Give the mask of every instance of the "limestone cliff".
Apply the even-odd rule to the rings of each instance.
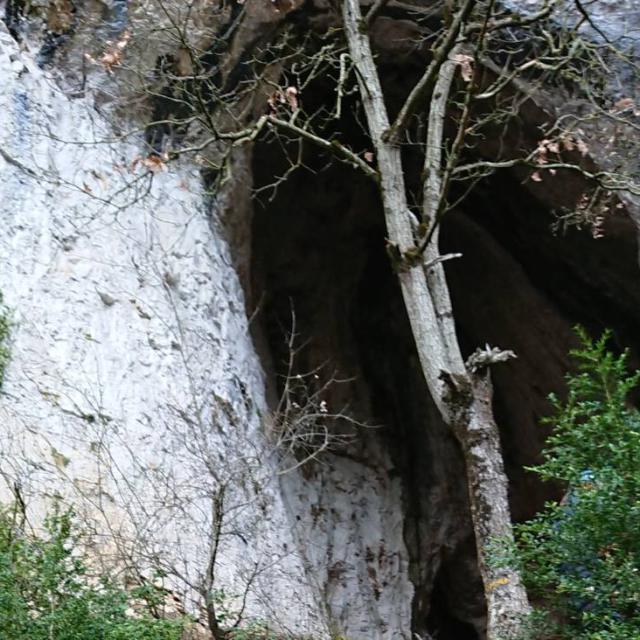
[[[71,5],[63,24],[52,24],[44,5],[9,2],[0,29],[0,288],[12,314],[11,359],[0,401],[0,462],[6,498],[18,488],[37,516],[47,499],[60,494],[112,541],[118,555],[128,560],[156,559],[182,574],[181,599],[205,571],[216,534],[216,588],[226,590],[234,608],[246,601],[246,616],[271,621],[283,631],[321,638],[344,636],[352,640],[411,640],[413,632],[454,639],[483,637],[484,611],[460,450],[427,396],[395,276],[384,252],[385,232],[373,184],[349,168],[327,164],[319,153],[304,157],[312,171],[296,171],[274,191],[272,177],[288,171],[277,144],[265,139],[233,153],[230,173],[215,192],[201,156],[166,158],[153,145],[176,132],[144,127],[154,109],[166,108],[167,95],[159,85],[140,99],[132,69],[110,77],[99,57],[131,28],[134,34],[128,55],[150,72],[185,44],[163,40],[160,26],[144,43],[136,42],[135,32],[171,19],[147,2]],[[597,331],[610,326],[638,364],[640,308],[636,200],[623,197],[624,210],[608,221],[603,239],[573,228],[565,235],[552,233],[553,211],[580,180],[533,185],[514,169],[486,180],[444,223],[442,243],[465,257],[447,266],[460,340],[467,354],[486,342],[516,351],[518,359],[495,369],[496,404],[515,519],[530,517],[555,490],[541,485],[522,469],[538,460],[549,391],[561,391],[575,322]],[[310,402],[311,391],[294,383],[307,377],[322,392],[313,408],[329,416],[331,444],[306,465],[298,447],[285,461],[278,443],[283,427],[283,403]],[[400,5],[384,17],[376,35],[392,96],[404,93],[425,53],[407,42],[416,28]],[[243,41],[259,40],[300,4],[247,2]],[[192,45],[208,30],[235,24],[228,8],[202,2]],[[598,18],[606,34],[627,36],[635,23],[620,21],[621,3],[607,2]],[[526,105],[522,136],[535,144],[534,124],[557,98]],[[605,167],[612,154],[589,132],[594,162]],[[326,6],[320,2],[308,13],[322,22]],[[306,99],[322,103],[327,94],[316,87]],[[231,51],[232,63],[242,60],[243,51]]]

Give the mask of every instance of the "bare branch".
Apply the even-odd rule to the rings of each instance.
[[[410,93],[390,129],[385,133],[385,137],[389,142],[397,144],[406,129],[413,114],[422,107],[434,87],[440,67],[445,61],[456,44],[460,35],[464,22],[476,4],[476,0],[465,0],[461,8],[454,17],[451,24],[446,30],[441,42],[434,51],[432,59],[423,75]]]
[[[352,151],[343,145],[337,140],[328,140],[314,134],[307,130],[292,123],[280,119],[273,116],[268,116],[268,122],[282,129],[290,132],[312,142],[319,147],[331,152],[344,161],[361,170],[369,177],[378,180],[378,172],[369,165]]]
[[[364,27],[368,29],[382,9],[388,4],[389,0],[376,0],[366,15],[363,22]]]

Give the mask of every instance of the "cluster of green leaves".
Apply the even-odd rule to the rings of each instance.
[[[10,331],[10,319],[9,312],[3,302],[2,292],[0,292],[0,390],[2,387],[5,370],[9,360],[10,354],[8,343]]]
[[[74,532],[74,520],[71,513],[56,510],[46,519],[43,535],[26,534],[19,511],[13,507],[0,510],[0,639],[10,640],[180,640],[186,621],[177,619],[167,620],[156,615],[162,604],[163,593],[155,587],[147,585],[137,590],[126,591],[108,576],[91,577],[86,562],[78,553],[78,540]]]
[[[549,420],[555,428],[547,443],[544,463],[534,469],[542,478],[561,482],[568,488],[565,497],[559,504],[549,504],[537,518],[517,528],[518,555],[526,584],[534,601],[543,603],[548,631],[546,637],[538,625],[534,638],[548,637],[577,640],[629,640],[640,637],[640,412],[629,404],[629,394],[640,382],[640,372],[629,375],[626,355],[617,356],[607,351],[608,334],[592,342],[584,332],[579,331],[583,347],[573,352],[578,368],[577,373],[568,377],[568,398],[563,402],[552,396],[555,413]]]

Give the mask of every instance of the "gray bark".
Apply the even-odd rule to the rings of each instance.
[[[479,562],[488,609],[487,637],[491,640],[503,640],[516,637],[523,618],[529,611],[528,600],[518,572],[510,568],[497,568],[488,561],[489,547],[497,542],[510,544],[513,537],[507,493],[508,483],[503,467],[498,431],[493,417],[491,384],[486,369],[477,373],[467,371],[457,341],[449,293],[442,264],[438,260],[437,232],[425,254],[428,267],[405,270],[399,273],[400,284],[423,372],[432,397],[446,423],[452,428],[462,447],[466,463],[469,494]],[[361,27],[362,19],[358,0],[344,0],[343,15],[351,57],[357,69],[361,95],[371,137],[375,146],[379,170],[383,209],[390,242],[403,252],[414,246],[411,219],[407,203],[400,149],[388,138],[389,121],[382,91],[368,36]],[[442,128],[449,90],[456,64],[449,58],[440,68],[433,93],[426,153],[427,180],[425,186],[425,204],[432,207],[440,199],[441,179]]]

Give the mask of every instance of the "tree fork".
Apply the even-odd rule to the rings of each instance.
[[[397,273],[423,373],[432,397],[441,415],[460,441],[464,454],[472,518],[478,553],[478,565],[482,577],[488,610],[487,636],[489,640],[507,640],[517,637],[523,620],[530,611],[526,593],[518,572],[511,568],[496,569],[489,560],[491,545],[511,544],[513,537],[507,493],[508,482],[504,472],[497,428],[492,413],[492,392],[488,370],[470,372],[463,361],[457,341],[443,266],[438,259],[437,235],[424,257],[429,258],[430,268],[413,268]],[[389,121],[381,86],[368,35],[360,26],[362,17],[358,0],[344,0],[342,8],[345,30],[351,57],[355,66],[370,135],[375,146],[379,169],[382,203],[389,240],[402,254],[410,249],[414,241],[401,160],[401,151],[388,136]],[[441,125],[448,94],[448,89],[441,104],[432,105],[427,146],[428,164],[436,163],[439,176],[442,142]],[[449,85],[453,70],[451,63],[443,61],[433,83]],[[440,196],[439,185],[429,184],[428,193]],[[462,28],[455,22],[456,36]]]

